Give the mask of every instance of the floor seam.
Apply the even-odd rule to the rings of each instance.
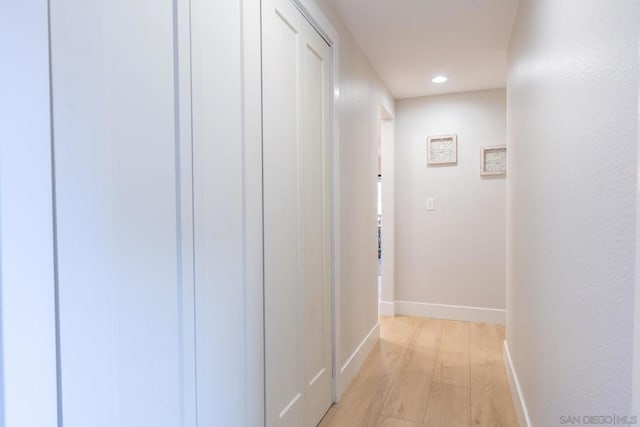
[[[393,381],[398,374],[399,368],[407,353],[408,348],[408,344],[412,342],[416,330],[413,330],[410,337],[409,341],[398,358],[396,366],[390,374],[389,377],[389,381],[385,388],[382,398],[382,407],[380,411],[379,417],[382,416],[389,418],[394,418],[384,414],[385,409]],[[416,318],[412,319],[413,323],[412,329],[415,329],[415,319]],[[391,333],[391,330],[387,331]],[[404,421],[409,421],[408,419]]]
[[[424,426],[429,409],[429,406],[433,390],[435,376],[440,353],[442,347],[443,335],[445,320],[441,321],[440,333],[438,344],[438,351],[436,352],[436,356],[434,360],[433,368],[432,372],[432,376],[428,395],[426,399],[427,403],[425,411],[423,415],[421,425]]]

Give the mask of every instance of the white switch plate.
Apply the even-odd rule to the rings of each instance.
[[[435,209],[435,201],[433,197],[430,197],[426,199],[426,210],[429,211],[434,211]]]

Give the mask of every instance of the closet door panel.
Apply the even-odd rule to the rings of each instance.
[[[60,335],[60,367],[63,423],[67,427],[180,426],[183,406],[181,344],[181,278],[180,274],[179,171],[174,63],[174,4],[168,0],[155,2],[152,8],[143,0],[108,0],[89,2],[58,0],[51,4],[52,61]]]
[[[266,388],[267,426],[308,426],[317,424],[332,403],[331,241],[330,162],[330,98],[330,48],[290,0],[265,0],[263,4],[263,80],[264,232]]]

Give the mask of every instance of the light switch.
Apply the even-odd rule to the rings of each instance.
[[[426,210],[429,211],[434,211],[435,209],[435,202],[433,197],[428,197],[426,200]]]

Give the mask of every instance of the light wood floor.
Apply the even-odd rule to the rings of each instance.
[[[409,317],[389,317],[381,320],[381,339],[337,405],[333,405],[319,426],[353,427],[357,426],[404,427],[427,426],[447,427],[470,426],[518,426],[509,390],[502,358],[502,343],[504,339],[504,327],[499,325]]]

